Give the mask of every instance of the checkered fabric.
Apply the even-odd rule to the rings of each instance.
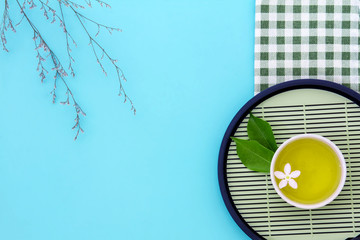
[[[281,82],[295,79],[310,78],[329,80],[342,84],[359,92],[359,61],[360,57],[359,48],[360,41],[359,34],[360,27],[359,14],[359,0],[256,0],[255,53],[255,94],[271,86]]]

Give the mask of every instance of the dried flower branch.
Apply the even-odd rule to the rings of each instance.
[[[105,2],[98,0],[94,0],[97,2],[102,6],[100,7],[106,6],[104,7],[111,8],[111,6]],[[91,6],[91,0],[88,1],[89,6]]]
[[[63,1],[64,5],[67,6],[67,7],[71,5],[72,6],[76,8],[80,8],[85,9],[85,6],[78,4],[70,0],[65,0],[67,1]]]
[[[14,32],[16,32],[15,27],[14,29],[13,23],[10,17],[9,13],[9,9],[8,0],[5,0],[5,4],[2,22],[0,29],[0,36],[3,47],[3,51],[4,50],[8,52],[8,50],[6,47],[7,42],[6,38],[5,33],[9,28]]]
[[[84,23],[86,20],[97,25],[98,29],[98,31],[95,36],[99,34],[101,28],[104,28],[109,31],[110,35],[113,31],[121,31],[120,29],[112,27],[106,26],[86,17],[80,13],[70,5],[69,6],[75,14],[78,20],[85,31],[89,38],[89,45],[91,45],[94,55],[97,61],[97,62],[104,73],[106,75],[108,74],[107,73],[103,66],[102,62],[101,61],[105,55],[115,68],[119,82],[119,91],[118,96],[124,95],[124,102],[129,101],[131,105],[131,110],[132,110],[134,114],[136,114],[136,110],[132,101],[126,93],[124,88],[123,87],[122,81],[126,81],[125,75],[124,74],[121,68],[116,64],[117,60],[111,57],[108,53],[99,43],[89,32]],[[95,48],[96,46],[101,52],[102,56],[103,57],[99,58]],[[67,2],[66,0],[62,0],[62,1]]]
[[[37,36],[35,31],[34,30],[34,35],[33,39],[35,44],[35,50],[37,51],[37,55],[36,57],[38,60],[38,64],[37,69],[38,73],[40,70],[40,74],[39,75],[41,79],[41,82],[43,82],[46,77],[45,74],[46,73],[47,75],[48,71],[44,68],[43,63],[45,60],[40,53],[39,50],[40,48],[38,43],[37,45]],[[55,99],[53,99],[53,104],[55,101]]]
[[[42,13],[47,20],[51,19],[51,23],[59,22],[59,26],[63,30],[66,40],[66,48],[69,64],[68,69],[74,78],[75,73],[72,65],[75,61],[71,53],[70,41],[76,47],[76,42],[69,32],[67,28],[62,5],[64,5],[74,13],[82,27],[85,31],[88,37],[95,57],[100,67],[107,76],[107,73],[102,63],[104,56],[112,63],[116,71],[120,86],[119,95],[124,95],[124,102],[129,101],[131,105],[131,109],[135,114],[136,110],[132,101],[126,93],[123,87],[123,83],[126,79],[122,70],[116,63],[118,61],[108,55],[109,54],[95,38],[99,34],[101,29],[107,30],[110,34],[114,31],[121,31],[120,29],[101,24],[91,19],[80,13],[77,9],[85,9],[85,6],[81,5],[70,0],[58,0],[60,14],[50,5],[48,0],[36,0]],[[20,9],[21,19],[15,26],[19,25],[24,19],[28,22],[33,31],[34,35],[33,40],[35,45],[36,57],[38,62],[37,69],[42,83],[47,78],[48,72],[44,65],[45,60],[50,56],[51,62],[53,66],[51,69],[54,73],[54,80],[53,89],[51,92],[53,104],[57,98],[56,92],[57,88],[57,81],[60,80],[66,88],[66,100],[59,103],[69,105],[71,100],[76,113],[75,124],[73,127],[76,131],[75,141],[80,132],[84,132],[81,126],[81,115],[86,117],[85,113],[77,102],[66,80],[68,74],[60,60],[41,34],[29,17],[26,12],[26,4],[30,10],[37,7],[34,0],[24,0],[22,4],[17,0],[16,2]],[[16,32],[12,21],[9,15],[9,7],[8,0],[5,0],[5,6],[1,25],[0,26],[0,36],[4,51],[9,51],[6,47],[7,42],[5,32],[10,29]],[[83,22],[89,22],[96,25],[98,30],[94,37],[91,35]],[[103,7],[111,8],[110,5],[100,0],[93,0]],[[92,7],[92,0],[84,0],[89,7]],[[98,56],[98,51],[101,51],[101,57]]]
[[[49,52],[52,62],[54,66],[51,70],[55,71],[54,80],[54,87],[51,93],[53,97],[53,104],[56,100],[56,92],[57,80],[60,78],[65,86],[66,88],[67,99],[66,103],[69,104],[69,95],[71,96],[76,113],[76,117],[75,119],[76,123],[73,129],[77,128],[77,132],[75,137],[75,141],[76,140],[80,131],[83,132],[83,130],[80,125],[80,114],[86,116],[85,112],[83,112],[81,108],[76,101],[74,96],[67,83],[64,78],[68,75],[60,61],[56,55],[43,38],[40,32],[29,18],[24,9],[20,4],[18,0],[16,0],[20,8],[22,14],[25,18],[33,30],[34,34],[33,38],[35,45],[35,49],[37,52],[38,65],[37,69],[39,72],[41,68],[40,76],[42,83],[45,78],[44,70],[47,74],[48,72],[44,67],[42,63],[45,59],[40,53],[40,48],[45,52]],[[32,5],[35,4],[31,1],[30,1]]]
[[[75,61],[70,52],[71,52],[71,49],[69,43],[69,39],[70,37],[72,41],[76,48],[76,43],[72,37],[68,32],[66,27],[65,20],[63,13],[62,6],[61,2],[59,2],[59,6],[61,13],[61,17],[62,17],[60,21],[61,21],[61,25],[63,26],[63,30],[64,32],[66,37],[67,51],[69,59],[69,64],[68,68],[71,72],[71,74],[74,78],[75,74],[74,71],[72,67],[72,62],[76,62]]]

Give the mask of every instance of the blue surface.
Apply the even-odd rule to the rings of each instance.
[[[102,32],[98,38],[114,57],[118,59],[127,76],[126,90],[133,99],[137,109],[137,116],[131,114],[129,104],[122,104],[122,98],[117,96],[118,82],[110,64],[104,64],[109,73],[107,78],[103,75],[93,56],[86,36],[69,11],[64,15],[73,20],[69,26],[79,46],[74,49],[76,78],[68,81],[79,103],[87,114],[82,123],[85,131],[76,142],[72,141],[75,133],[72,129],[74,114],[72,107],[51,103],[52,82],[51,77],[42,85],[39,80],[31,29],[25,21],[17,28],[17,33],[7,32],[10,53],[0,52],[0,108],[2,113],[0,120],[0,239],[18,240],[83,239],[249,239],[237,226],[226,209],[220,194],[217,178],[218,152],[223,135],[232,118],[241,106],[253,96],[253,55],[255,2],[251,1],[184,0],[180,1],[112,0],[110,9],[95,7],[82,12],[104,23],[121,27],[124,32],[111,35]],[[59,56],[67,63],[61,32],[55,34],[57,25],[44,24],[39,9],[33,9],[29,13]],[[19,11],[11,0],[12,18],[19,20]],[[59,85],[59,101],[65,97]]]

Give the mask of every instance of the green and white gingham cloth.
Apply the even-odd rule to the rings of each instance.
[[[359,78],[360,40],[359,0],[256,0],[255,53],[255,94],[275,84],[290,80],[304,78],[312,78],[333,81],[359,91]]]

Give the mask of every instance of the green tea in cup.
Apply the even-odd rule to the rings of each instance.
[[[277,193],[287,202],[294,206],[307,209],[318,208],[327,204],[337,197],[344,185],[346,177],[346,167],[344,158],[337,146],[329,140],[321,136],[312,134],[302,134],[289,139],[283,143],[275,153],[271,164],[270,173],[272,183]]]

